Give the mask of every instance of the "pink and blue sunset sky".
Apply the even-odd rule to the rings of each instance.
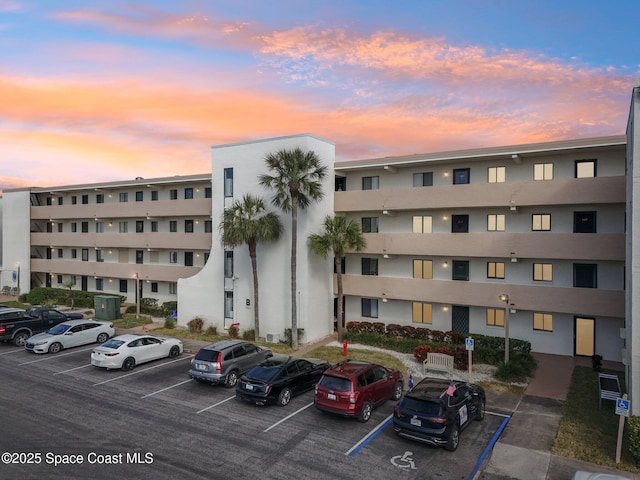
[[[640,4],[636,1],[544,0],[418,0],[414,1],[346,0],[111,1],[54,1],[0,0],[0,189],[58,185],[211,172],[211,146],[308,132],[336,143],[336,159],[341,160],[624,134],[633,82],[639,75]]]

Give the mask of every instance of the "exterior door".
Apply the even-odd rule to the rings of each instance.
[[[452,308],[452,330],[459,333],[464,334],[469,333],[469,307],[465,306],[460,306],[454,305]]]
[[[575,356],[591,356],[595,354],[595,319],[593,318],[575,317]]]

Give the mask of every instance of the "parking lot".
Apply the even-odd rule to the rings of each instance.
[[[130,372],[101,370],[90,365],[91,346],[80,347],[53,355],[35,355],[8,344],[0,344],[2,430],[6,433],[0,437],[2,452],[15,452],[12,458],[0,465],[0,478],[155,478],[261,478],[350,479],[354,478],[387,479],[401,475],[405,478],[465,479],[472,476],[487,447],[505,421],[507,412],[491,410],[491,398],[484,422],[475,422],[462,432],[460,446],[454,453],[398,438],[393,431],[391,416],[394,402],[389,401],[374,411],[372,418],[366,424],[321,413],[313,408],[313,391],[294,398],[287,407],[260,407],[235,400],[234,389],[201,384],[189,379],[187,372],[191,356],[187,354],[140,365]]]

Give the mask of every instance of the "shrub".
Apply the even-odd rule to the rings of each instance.
[[[630,416],[628,419],[628,427],[627,431],[629,447],[629,451],[635,460],[637,464],[640,462],[640,416]]]
[[[166,318],[164,324],[164,328],[169,329],[174,329],[175,327],[175,321],[171,318]]]
[[[448,347],[444,346],[440,346],[436,348],[435,353],[439,353],[449,355],[453,355],[453,354],[452,350]]]
[[[454,364],[456,368],[464,370],[468,369],[468,352],[465,347],[457,346],[453,354],[454,356]],[[472,362],[473,360],[473,352],[472,353]]]
[[[228,335],[232,338],[238,338],[239,336],[239,329],[237,324],[231,324],[228,329]]]
[[[170,315],[175,311],[177,311],[177,301],[167,301],[162,304],[161,308],[166,316]]]
[[[416,360],[421,363],[427,358],[427,354],[431,351],[431,347],[428,345],[418,345],[413,351],[413,355]]]
[[[286,328],[284,334],[284,341],[287,345],[291,346],[292,342],[291,341],[291,330],[290,328]],[[302,328],[298,328],[297,331],[298,336],[298,340],[301,341],[304,335],[304,329]],[[364,323],[370,323],[368,322],[361,322]]]
[[[217,331],[217,326],[215,325],[210,325],[207,327],[206,334],[208,335],[215,336],[218,334]]]
[[[196,333],[200,334],[202,333],[203,325],[204,323],[202,318],[196,317],[188,322],[187,325],[191,333]]]
[[[511,357],[509,362],[505,364],[503,361],[498,364],[498,369],[496,372],[495,377],[499,380],[506,382],[523,382],[532,375],[536,365],[535,359],[529,355],[518,354]]]
[[[251,329],[243,331],[242,337],[244,340],[251,341],[256,340],[255,334],[255,330],[254,329]]]

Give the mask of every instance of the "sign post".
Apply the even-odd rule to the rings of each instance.
[[[629,416],[630,405],[627,399],[627,394],[625,393],[621,398],[616,398],[616,406],[615,413],[620,416],[619,419],[619,425],[617,441],[616,456],[616,464],[619,464],[621,460],[621,453],[623,433],[624,428],[625,418]]]
[[[470,384],[472,381],[472,353],[474,349],[474,339],[471,337],[467,337],[465,340],[465,347],[468,352],[468,380]]]

